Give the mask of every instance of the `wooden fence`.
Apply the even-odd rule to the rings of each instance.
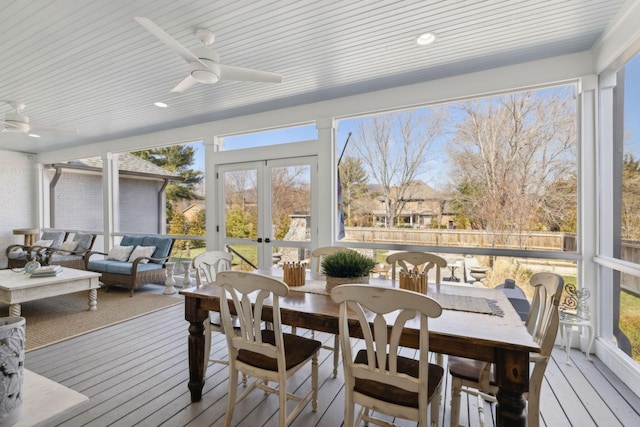
[[[395,243],[400,244],[457,247],[476,247],[510,249],[519,249],[549,251],[576,251],[576,236],[571,233],[530,232],[525,233],[505,232],[496,233],[480,230],[419,229],[358,227],[345,227],[345,240],[361,242]]]
[[[577,251],[577,241],[575,233],[529,232],[521,235],[505,233],[495,234],[480,230],[451,230],[395,228],[391,229],[377,228],[345,227],[345,241],[405,244],[410,245],[444,246],[451,247],[475,247],[548,251],[556,251],[573,252]],[[623,240],[621,246],[621,259],[640,264],[640,242]],[[621,274],[621,288],[640,296],[640,277],[633,276],[628,274]]]

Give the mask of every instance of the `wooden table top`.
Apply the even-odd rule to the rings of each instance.
[[[540,352],[539,346],[528,333],[517,313],[513,308],[506,297],[500,290],[456,285],[441,285],[429,284],[428,296],[439,292],[444,294],[479,297],[495,300],[504,313],[503,316],[444,309],[440,318],[429,319],[430,338],[434,347],[440,347],[437,341],[446,341],[450,346],[453,340],[468,346],[478,345],[485,348],[499,348],[521,351]],[[339,305],[332,301],[330,296],[314,293],[298,292],[292,287],[288,295],[280,299],[280,306],[284,324],[285,313],[289,312],[329,319],[337,319],[339,315]],[[212,310],[219,309],[219,288],[214,283],[195,288],[183,289],[179,294],[208,301],[212,304],[202,303]],[[395,286],[390,280],[371,280],[371,285]],[[479,358],[491,361],[494,355],[479,356]],[[450,351],[440,351],[449,354],[459,354],[454,349]],[[324,331],[338,333],[329,329]]]

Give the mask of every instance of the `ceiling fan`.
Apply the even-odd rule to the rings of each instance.
[[[190,75],[173,88],[170,92],[183,92],[198,83],[213,84],[220,80],[267,82],[280,83],[283,77],[276,73],[223,64],[219,63],[219,55],[209,47],[215,40],[214,34],[206,29],[196,29],[195,36],[204,45],[190,51],[183,46],[148,18],[136,17],[136,21],[179,55],[190,64]]]
[[[78,133],[78,129],[72,128],[67,128],[48,126],[32,123],[30,123],[29,118],[20,112],[25,108],[25,104],[14,101],[6,101],[16,112],[12,112],[6,113],[4,120],[1,123],[5,126],[0,132],[6,132],[28,134],[31,136],[38,137],[37,132],[75,133]]]

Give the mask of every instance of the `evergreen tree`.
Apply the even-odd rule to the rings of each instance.
[[[173,203],[183,200],[193,200],[198,198],[195,192],[195,186],[201,182],[203,178],[203,172],[191,169],[194,163],[195,149],[189,145],[172,145],[174,146],[163,147],[155,149],[132,152],[132,154],[157,165],[169,171],[179,173],[183,179],[183,182],[169,184],[166,189],[167,201]]]
[[[353,226],[355,222],[355,217],[358,213],[354,211],[354,201],[360,198],[365,194],[368,181],[367,173],[362,164],[362,159],[355,157],[345,156],[342,160],[339,166],[340,177],[342,186],[342,202],[344,207],[345,219],[345,225]]]

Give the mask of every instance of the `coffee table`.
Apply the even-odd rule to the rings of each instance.
[[[21,303],[25,302],[82,291],[88,291],[88,310],[97,310],[97,291],[99,287],[99,273],[63,267],[62,273],[54,277],[31,278],[29,274],[22,272],[15,272],[10,269],[0,270],[0,301],[9,304],[9,316],[21,316]]]

